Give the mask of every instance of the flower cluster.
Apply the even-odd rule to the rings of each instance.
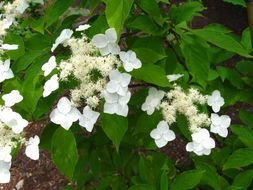
[[[68,81],[72,75],[80,84],[74,89],[70,89],[70,100],[65,97],[61,98],[58,103],[56,108],[50,113],[50,118],[52,122],[60,125],[67,130],[71,127],[72,123],[79,120],[79,125],[83,127],[88,131],[91,132],[99,116],[99,113],[93,110],[97,109],[101,99],[105,99],[104,112],[110,114],[116,114],[126,117],[128,114],[128,105],[131,95],[128,86],[131,80],[131,75],[127,73],[123,73],[119,72],[122,65],[127,72],[140,68],[142,64],[134,52],[130,50],[126,52],[121,51],[117,43],[117,34],[114,28],[110,28],[103,34],[96,34],[90,41],[83,32],[91,26],[86,24],[79,26],[76,30],[76,32],[81,32],[81,37],[78,38],[71,35],[75,32],[69,29],[64,29],[56,40],[51,49],[52,52],[56,50],[59,45],[63,45],[65,47],[69,47],[71,54],[67,60],[61,60],[58,68],[57,66],[56,59],[53,55],[42,67],[45,77],[49,76],[52,71],[56,68],[59,70],[59,74],[55,74],[45,83],[44,88],[43,97],[47,97],[54,91],[59,88],[59,81]],[[83,110],[82,115],[77,108],[82,106],[86,105]]]
[[[215,140],[211,137],[209,131],[205,128],[210,126],[210,132],[220,135],[222,137],[226,137],[228,134],[228,130],[227,130],[230,125],[231,120],[229,116],[225,115],[220,116],[213,112],[210,117],[208,114],[204,113],[199,110],[199,105],[203,106],[207,104],[212,107],[213,111],[215,112],[219,111],[221,106],[224,105],[224,100],[221,96],[219,91],[217,90],[214,91],[211,96],[206,96],[201,94],[197,89],[191,88],[187,91],[184,90],[179,86],[175,84],[173,89],[166,93],[153,87],[149,89],[148,95],[145,101],[142,105],[142,110],[147,112],[148,115],[152,115],[156,108],[157,109],[161,110],[164,120],[160,122],[157,126],[157,128],[151,131],[150,135],[155,141],[156,145],[160,148],[166,145],[170,141],[174,140],[175,136],[174,132],[169,129],[169,125],[171,125],[176,122],[176,118],[178,113],[183,115],[188,119],[189,130],[192,134],[192,142],[187,143],[186,149],[187,151],[196,153],[198,155],[208,155],[211,153],[211,149],[215,147]],[[172,82],[183,76],[181,75],[174,76],[171,75],[167,78]]]

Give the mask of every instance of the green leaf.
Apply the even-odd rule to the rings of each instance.
[[[210,64],[208,58],[208,54],[206,50],[206,45],[201,41],[197,38],[192,37],[188,35],[183,35],[182,38],[182,42],[180,46],[185,59],[186,64],[189,70],[189,71],[193,78],[193,82],[195,82],[199,84],[204,87],[206,86],[207,78],[209,74],[209,70]]]
[[[180,5],[181,6],[177,6],[174,4],[172,5],[169,11],[169,15],[173,21],[177,24],[181,23],[182,22],[187,22],[192,20],[194,16],[198,16],[202,15],[199,13],[202,12],[205,8],[201,2],[193,1],[191,2],[186,2]]]
[[[239,117],[243,123],[252,128],[253,128],[253,114],[245,110],[243,110],[241,109],[239,113]]]
[[[122,140],[128,128],[128,122],[127,118],[116,115],[112,115],[103,113],[101,116],[102,116],[101,121],[102,119],[102,127],[104,131],[110,140],[112,140],[112,141],[115,146],[117,151],[119,150],[119,147]]]
[[[252,51],[252,47],[251,36],[250,29],[248,26],[243,32],[242,34],[241,43],[247,50],[250,54]]]
[[[242,82],[241,77],[239,73],[232,69],[223,67],[222,66],[218,66],[216,69],[220,76],[223,81],[226,79],[234,86],[239,89],[241,89],[243,86],[243,80]]]
[[[139,69],[137,69],[131,72],[131,75],[136,79],[142,80],[148,83],[149,83],[162,87],[169,87],[170,85],[166,75],[165,70],[161,67],[156,65],[150,64],[145,64]]]
[[[181,114],[177,114],[177,125],[179,129],[183,135],[187,140],[191,141],[191,133],[189,129],[189,123],[186,117],[187,116],[185,116]]]
[[[138,0],[137,2],[141,9],[147,13],[148,13],[148,15],[152,17],[159,25],[162,25],[164,21],[163,17],[162,17],[158,3],[154,0]]]
[[[217,27],[214,28],[210,27],[206,27],[202,29],[197,29],[191,30],[192,33],[202,38],[208,42],[217,46],[228,51],[230,51],[238,54],[245,57],[252,57],[248,52],[244,46],[233,36],[231,34],[225,33],[224,34],[224,30],[217,30]]]
[[[143,184],[140,184],[132,186],[127,190],[155,190],[155,187],[154,187],[150,185]]]
[[[142,157],[140,157],[138,165],[138,169],[140,177],[143,182],[148,182],[148,171],[149,171],[147,166],[146,163],[145,159]]]
[[[49,6],[45,13],[44,18],[46,24],[46,28],[50,26],[59,19],[60,16],[73,4],[73,0],[56,0],[54,4]]]
[[[73,174],[78,160],[78,155],[77,151],[75,138],[71,131],[67,131],[61,127],[56,130],[56,131],[53,136],[51,150],[52,148],[52,158],[58,169],[70,180],[73,178]]]
[[[236,69],[243,74],[248,75],[249,75],[253,76],[252,74],[253,72],[253,62],[248,60],[241,60],[243,61],[239,61],[236,65]]]
[[[191,170],[183,172],[177,176],[176,177],[172,184],[170,188],[172,190],[188,190],[192,189],[197,186],[200,182],[203,175],[204,171],[200,170]]]
[[[155,35],[159,35],[160,31],[160,29],[149,17],[144,15],[141,15],[133,18],[135,19],[129,23],[128,24],[128,28],[136,29],[140,30],[149,34]]]
[[[128,44],[129,48],[135,52],[136,52],[137,56],[141,61],[144,64],[148,64],[155,63],[167,57],[163,44],[163,39],[158,37],[145,37],[141,38],[129,38],[128,40]]]
[[[232,185],[234,186],[241,187],[241,189],[246,189],[244,190],[248,189],[252,182],[253,178],[253,169],[245,171],[241,173],[240,173],[235,177]]]
[[[253,163],[253,149],[251,148],[242,148],[233,152],[231,156],[228,159],[224,165],[223,168],[225,170],[232,168],[238,168],[247,166]]]
[[[166,173],[167,172],[163,172],[160,179],[160,189],[163,190],[168,190],[169,188],[169,182],[168,177]]]
[[[235,5],[240,5],[244,7],[246,7],[246,5],[245,0],[222,0],[225,2],[231,3]]]
[[[39,143],[40,148],[44,149],[48,149],[50,150],[52,146],[52,139],[55,132],[59,127],[58,125],[50,124],[48,125],[44,128],[42,133],[40,137],[40,145]]]
[[[108,23],[111,28],[115,28],[119,37],[121,33],[121,31],[124,25],[124,23],[130,11],[134,0],[107,0],[105,2],[106,4],[106,8],[105,12],[106,18]]]
[[[253,148],[253,131],[250,129],[244,126],[233,125],[232,127],[231,125],[231,129],[234,134],[238,135],[240,140],[248,147],[249,147]]]

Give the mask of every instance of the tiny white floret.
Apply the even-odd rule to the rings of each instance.
[[[133,69],[137,69],[141,68],[142,64],[140,60],[136,57],[136,53],[134,51],[130,50],[126,52],[121,51],[119,54],[120,58],[123,63],[124,68],[127,72],[131,72]]]
[[[110,54],[119,54],[120,50],[120,49],[117,43],[117,34],[115,28],[110,28],[105,31],[105,34],[98,34],[93,37],[91,41],[93,45],[95,45],[99,50],[102,56],[104,56]]]
[[[62,97],[58,102],[57,107],[52,111],[50,115],[50,119],[53,123],[61,125],[63,128],[67,130],[72,126],[73,122],[77,121],[80,117],[81,114],[78,109],[72,106],[70,101],[65,97]]]
[[[173,141],[176,137],[174,132],[171,130],[170,129],[166,121],[160,121],[157,126],[157,128],[153,129],[150,134],[150,136],[154,139],[156,144],[158,148],[164,147],[169,141]]]
[[[44,70],[44,76],[48,76],[53,70],[56,66],[56,60],[55,56],[51,56],[47,63],[45,63],[42,67],[43,72]]]
[[[216,114],[211,114],[211,123],[212,121],[210,131],[213,133],[220,135],[222,137],[227,137],[228,133],[228,127],[229,127],[231,123],[231,119],[228,115],[224,115],[220,116]]]
[[[183,74],[170,74],[172,75],[167,75],[167,77],[170,83],[171,82],[176,81],[177,80],[182,77],[183,77]]]
[[[212,108],[215,113],[219,112],[221,107],[223,106],[225,102],[224,103],[224,99],[225,98],[221,97],[220,91],[219,90],[215,90],[215,92],[214,90],[211,96],[208,96],[208,100],[207,101],[208,105],[212,107]]]
[[[56,40],[51,49],[51,52],[53,52],[58,46],[59,45],[65,42],[70,39],[73,33],[73,31],[69,29],[64,29],[61,33],[60,35]]]
[[[152,87],[149,89],[148,96],[146,98],[145,102],[143,103],[141,109],[143,110],[141,111],[146,111],[148,115],[152,115],[155,110],[160,103],[163,98],[165,94],[165,92],[161,90],[157,90],[156,88]]]
[[[26,156],[33,160],[38,160],[39,158],[39,147],[40,139],[37,135],[33,137],[30,137],[29,141],[27,142],[25,152]]]
[[[88,106],[86,106],[83,110],[83,114],[80,115],[79,121],[79,125],[83,127],[89,132],[91,132],[93,129],[94,125],[96,122],[100,114],[99,112],[94,111]]]
[[[91,27],[89,24],[85,24],[83,25],[79,25],[77,29],[76,27],[76,31],[84,31]]]
[[[59,88],[59,79],[56,73],[55,75],[54,75],[47,81],[46,82],[44,86],[43,97],[46,97],[50,95],[51,93]]]
[[[5,106],[10,107],[16,104],[17,103],[21,102],[23,99],[23,97],[18,90],[13,90],[8,94],[6,94],[2,96],[2,98],[5,102]]]

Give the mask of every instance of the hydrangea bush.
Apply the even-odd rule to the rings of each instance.
[[[15,0],[0,2],[0,81],[2,85],[0,116],[0,183],[9,183],[11,178],[10,169],[12,160],[21,147],[25,147],[25,155],[33,160],[38,160],[40,149],[47,149],[51,151],[53,160],[58,169],[69,179],[70,183],[65,189],[112,189],[147,190],[164,189],[181,190],[198,188],[203,189],[246,189],[250,187],[253,176],[253,114],[243,109],[239,111],[240,122],[232,122],[226,110],[239,102],[249,106],[252,102],[253,65],[250,54],[252,51],[249,28],[245,29],[241,36],[237,36],[224,26],[215,23],[199,28],[191,27],[192,18],[200,15],[205,8],[200,1],[187,1],[180,4],[173,4],[166,0],[91,0],[83,1],[63,0],[46,1],[40,0]],[[27,126],[33,126],[33,122],[42,122],[45,126],[41,135],[29,136],[26,132]],[[239,60],[232,69],[223,64],[234,56],[240,56]],[[188,162],[182,163],[172,152],[184,155]]]

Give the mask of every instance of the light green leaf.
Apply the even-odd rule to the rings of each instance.
[[[247,50],[235,37],[230,34],[226,33],[225,34],[223,30],[217,30],[217,28],[214,29],[209,27],[206,27],[202,29],[196,29],[190,30],[192,33],[202,38],[208,42],[221,48],[238,54],[245,57],[252,57]]]
[[[58,169],[70,180],[73,178],[73,174],[78,160],[78,155],[77,151],[75,138],[71,131],[67,131],[61,127],[56,130],[56,131],[53,136],[51,149],[52,151],[52,158]]]
[[[124,23],[131,9],[133,2],[133,0],[105,0],[106,6],[105,14],[108,23],[111,28],[115,28],[119,37],[121,33],[121,31],[124,25]]]
[[[225,2],[231,3],[235,5],[240,5],[244,7],[246,7],[246,5],[245,0],[222,0]]]
[[[137,69],[131,72],[131,75],[136,79],[142,80],[148,83],[154,84],[161,87],[167,87],[171,86],[167,78],[165,71],[162,67],[156,65],[150,64],[145,64],[139,69]]]
[[[188,190],[192,189],[197,186],[200,182],[203,175],[204,171],[200,170],[191,170],[183,172],[177,176],[176,177],[172,184],[170,188],[172,190]]]
[[[248,147],[249,147],[253,148],[253,130],[248,128],[245,126],[233,125],[232,127],[231,125],[232,132],[237,135],[238,135],[240,140]]]
[[[209,70],[210,64],[208,58],[208,54],[206,50],[206,46],[202,41],[197,38],[193,38],[192,36],[187,35],[183,35],[182,38],[182,42],[180,46],[182,52],[184,56],[186,64],[189,70],[189,71],[193,78],[193,82],[195,82],[199,84],[204,87],[206,86],[207,78],[209,74]]]
[[[6,37],[5,35],[4,42],[4,43],[9,44],[16,44],[18,45],[18,49],[16,50],[7,50],[6,53],[10,59],[15,60],[16,60],[23,55],[24,55],[25,51],[25,48],[24,43],[22,37],[19,36],[11,33],[8,33]]]
[[[232,185],[235,186],[240,187],[242,189],[246,189],[244,190],[248,189],[252,182],[253,178],[253,170],[251,169],[252,170],[243,171],[245,172],[240,173],[235,177]]]
[[[128,190],[155,190],[155,187],[154,187],[150,185],[142,184],[137,184],[139,185],[135,185],[129,188]]]
[[[115,146],[117,151],[119,150],[119,147],[122,140],[128,128],[128,122],[127,118],[120,116],[116,115],[112,115],[103,113],[101,116],[102,116],[102,127],[105,133]]]
[[[251,148],[242,148],[233,152],[231,156],[230,156],[226,162],[223,167],[224,170],[232,168],[238,168],[247,166],[253,163],[253,149]]]

